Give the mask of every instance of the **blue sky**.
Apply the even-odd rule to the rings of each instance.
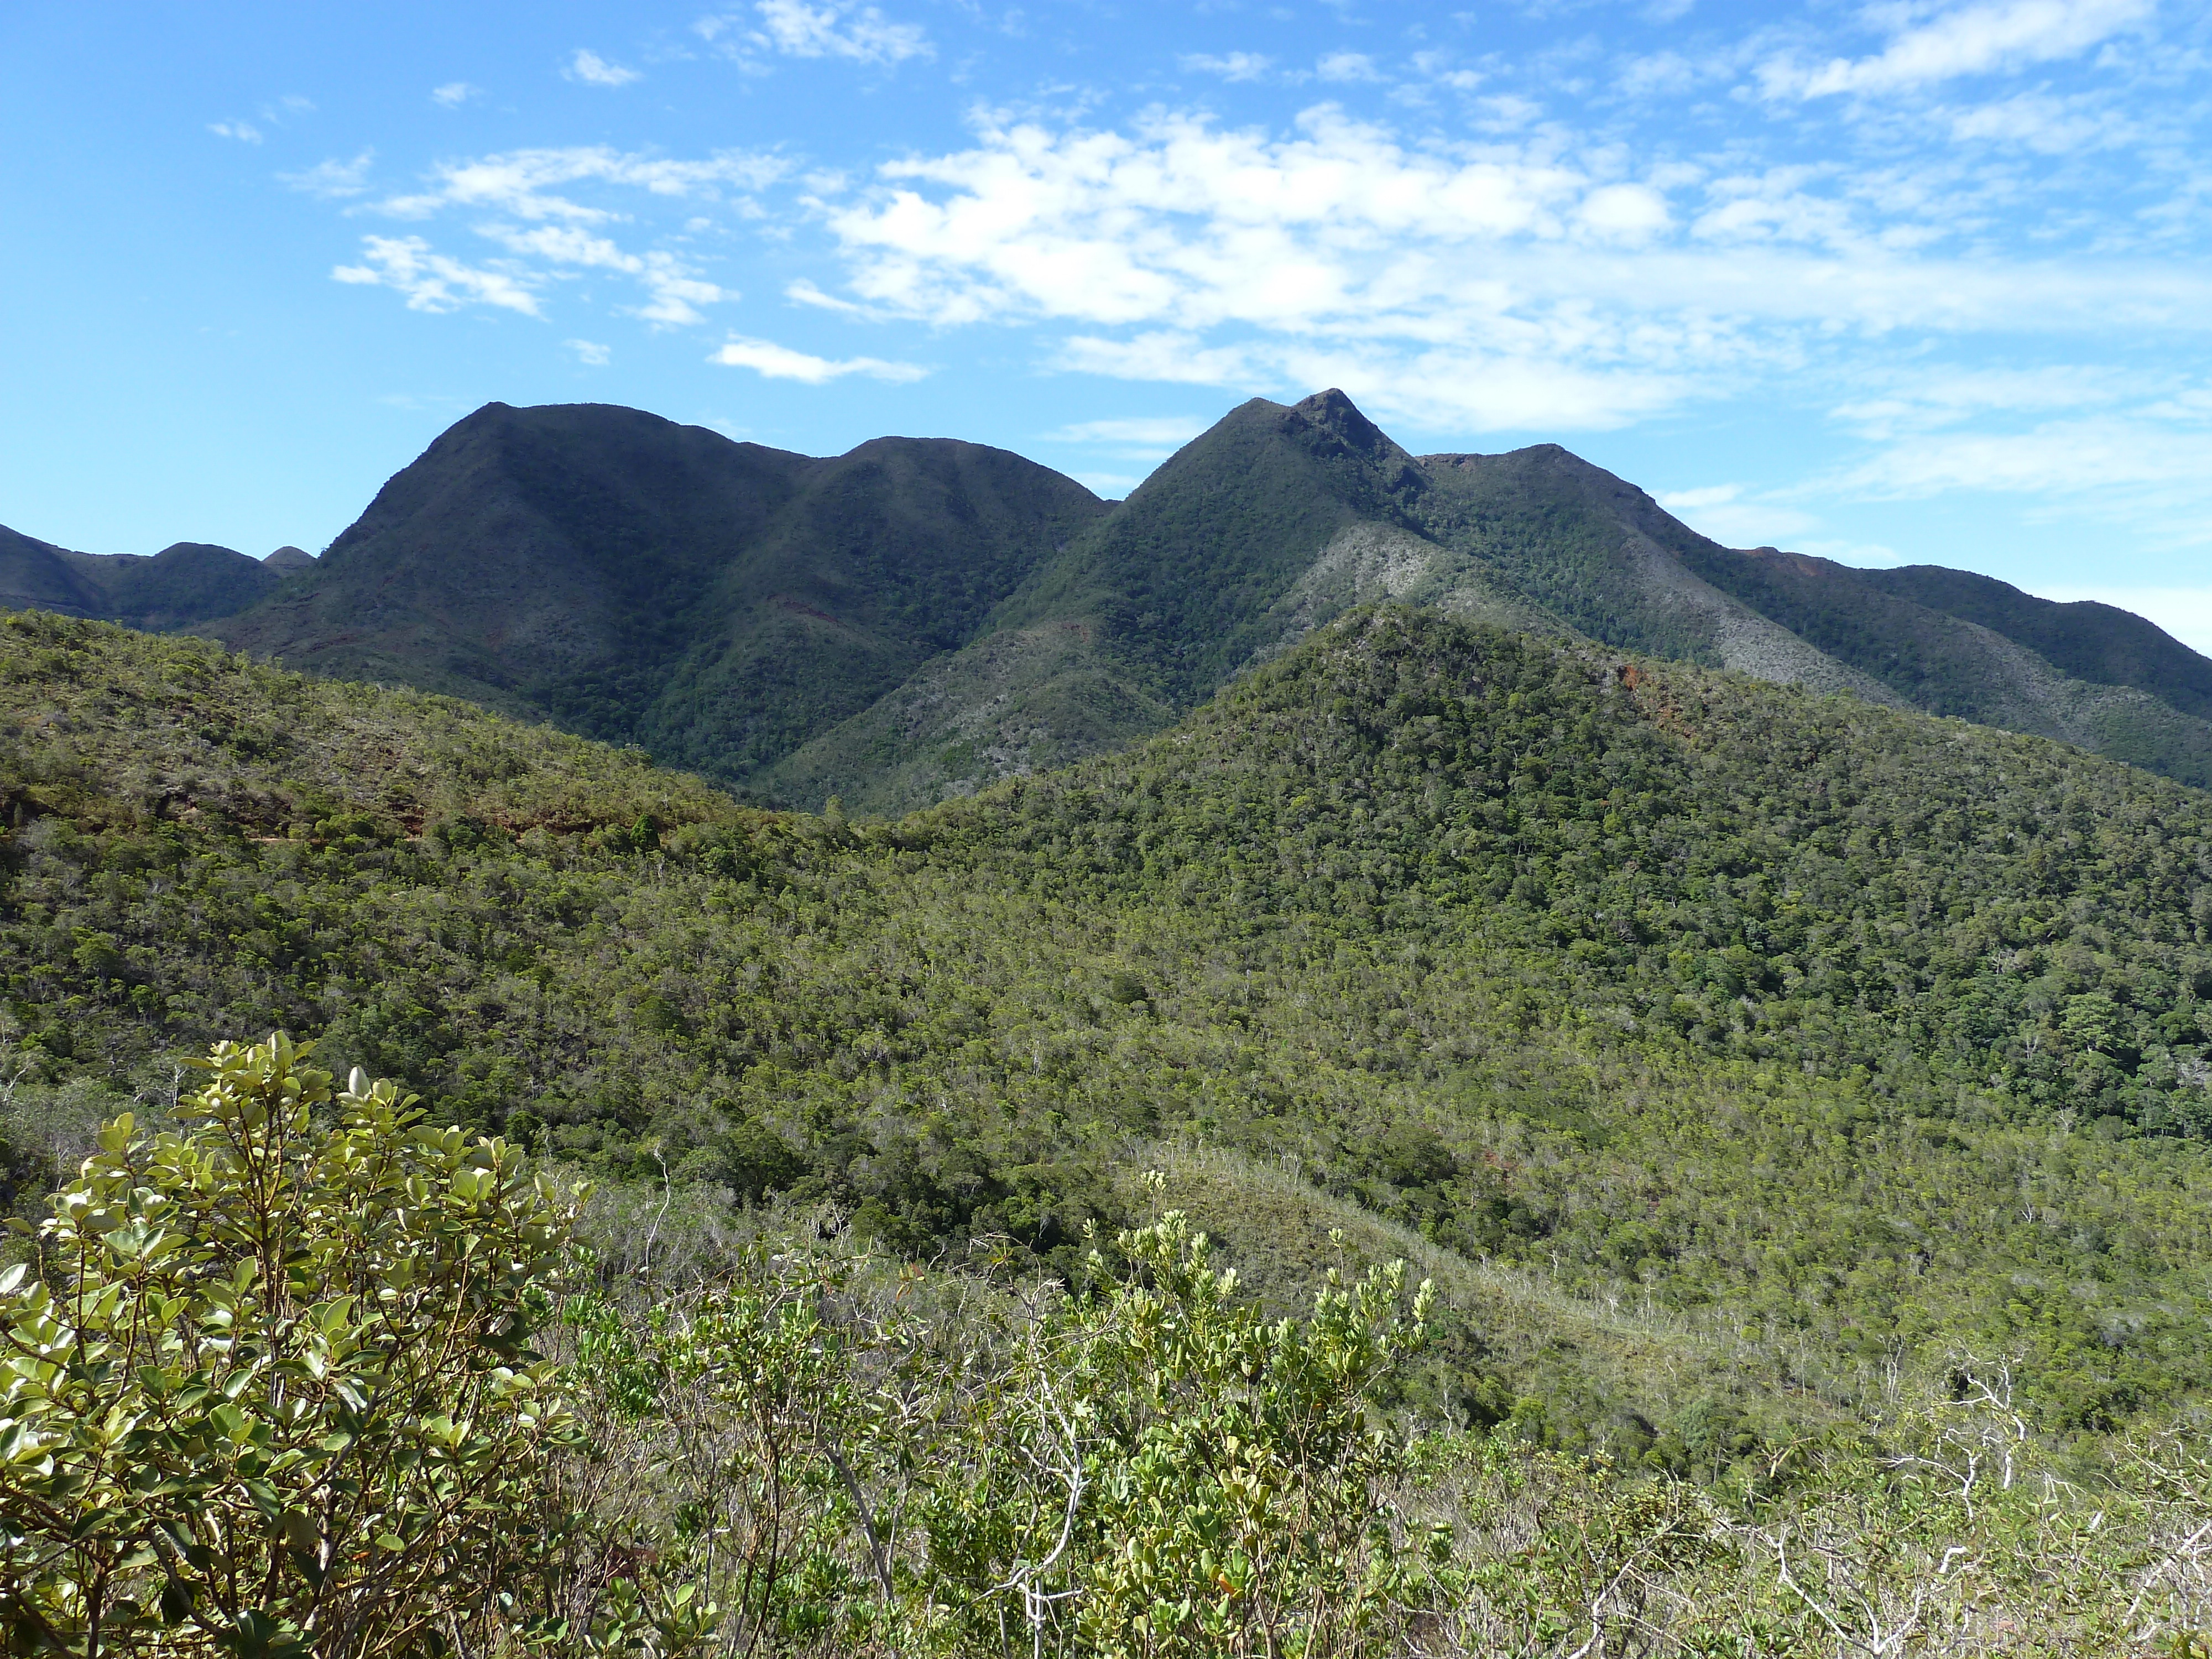
[[[963,436],[1017,449],[1116,495],[1237,400],[1340,386],[1414,450],[1496,450],[1554,440],[1641,484],[1708,534],[1872,563],[1929,561],[1986,571],[2045,594],[2111,596],[2212,650],[2212,15],[2166,0],[1904,0],[1801,6],[1560,0],[1454,9],[1340,3],[993,6],[933,0],[349,7],[13,2],[0,12],[0,522],[70,547],[148,552],[178,538],[319,550],[442,428],[484,401],[626,403],[771,445],[827,454],[882,433]]]

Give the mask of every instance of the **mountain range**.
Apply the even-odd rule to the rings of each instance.
[[[2212,664],[2142,618],[2106,605],[2043,601],[1990,578],[1933,566],[1868,571],[1773,549],[1730,550],[1687,528],[1641,489],[1552,444],[1498,454],[1410,454],[1334,390],[1287,406],[1256,398],[1233,410],[1116,504],[1012,453],[954,441],[882,437],[835,459],[802,457],[611,405],[485,406],[441,435],[317,561],[289,549],[266,561],[192,543],[143,559],[78,554],[0,530],[0,604],[207,635],[319,675],[413,685],[647,751],[767,801],[893,813],[1114,748],[1168,726],[1235,678],[1355,606],[1380,600],[2057,738],[2202,787],[2212,785]]]

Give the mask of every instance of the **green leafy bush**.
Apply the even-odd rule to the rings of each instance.
[[[1369,1650],[1423,1580],[1428,1558],[1398,1522],[1390,1492],[1407,1471],[1406,1431],[1374,1411],[1376,1391],[1423,1341],[1433,1294],[1425,1285],[1406,1305],[1401,1267],[1322,1288],[1309,1319],[1269,1320],[1208,1263],[1206,1239],[1176,1212],[1117,1239],[1118,1267],[1094,1252],[1087,1292],[1049,1284],[1010,1293],[955,1274],[946,1279],[822,1247],[757,1245],[725,1282],[625,1316],[603,1297],[571,1304],[580,1413],[592,1431],[563,1475],[594,1516],[562,1597],[580,1630],[601,1615],[592,1575],[609,1550],[641,1564],[641,1607],[713,1608],[717,1652],[782,1644],[957,1655],[1041,1650],[1119,1659],[1252,1653],[1347,1654]]]
[[[342,1091],[282,1034],[260,1045],[216,1047],[205,1087],[176,1107],[177,1129],[147,1136],[128,1115],[112,1123],[39,1232],[37,1261],[0,1278],[0,1609],[14,1651],[304,1656],[345,1659],[440,1652],[497,1612],[508,1582],[534,1548],[544,1457],[568,1431],[549,1364],[530,1349],[564,1247],[574,1204],[506,1145],[428,1127],[392,1085],[354,1073]]]

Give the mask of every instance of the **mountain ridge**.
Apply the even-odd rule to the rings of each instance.
[[[492,404],[459,422],[398,475],[283,601],[225,621],[212,630],[228,642],[318,672],[398,679],[625,742],[732,777],[774,761],[811,732],[887,691],[930,656],[958,644],[1048,545],[1104,507],[1080,486],[1010,453],[950,440],[878,439],[836,458],[806,458],[609,405],[559,405],[526,410]],[[447,551],[429,573],[425,549]]]
[[[154,555],[94,555],[67,550],[0,526],[0,606],[44,610],[93,619],[115,622],[151,631],[175,631],[238,613],[274,593],[297,567],[288,561],[274,565],[228,548],[209,544],[179,542]]]
[[[802,457],[615,405],[483,406],[451,428],[389,483],[319,562],[291,550],[266,564],[181,543],[150,561],[94,560],[10,533],[0,538],[0,600],[161,629],[191,629],[313,672],[416,685],[649,751],[765,799],[893,814],[1136,740],[1351,608],[1382,600],[2052,737],[2204,787],[2212,785],[2212,663],[2128,612],[2039,600],[1995,580],[1933,566],[1864,572],[1802,554],[1726,548],[1676,520],[1646,491],[1552,443],[1495,454],[1411,454],[1335,389],[1286,405],[1254,398],[1231,410],[1116,503],[1012,453],[947,439],[878,438],[835,458]]]

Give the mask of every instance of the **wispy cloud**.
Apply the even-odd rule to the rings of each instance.
[[[1919,22],[1911,20],[1925,15],[1902,3],[1870,7],[1870,15],[1904,22],[1881,52],[1860,58],[1835,58],[1810,67],[1787,58],[1771,58],[1760,70],[1760,81],[1768,94],[1809,99],[1849,94],[1880,94],[2076,56],[2148,17],[2153,0],[1990,0],[1950,9]]]
[[[1838,481],[1844,490],[1875,499],[1911,500],[1956,491],[2006,495],[2131,496],[2137,504],[2148,504],[2146,491],[2160,486],[2191,485],[2212,476],[2212,426],[2186,427],[2136,409],[2037,422],[2023,429],[1976,429],[1920,433],[1881,447],[1872,458],[1850,469]],[[2190,538],[2200,544],[2212,539],[2212,525],[2203,525]],[[2102,510],[2133,516],[2117,499]]]
[[[1316,62],[1315,73],[1321,80],[1337,82],[1380,82],[1383,77],[1370,58],[1365,54],[1347,51],[1340,51],[1323,56]]]
[[[694,325],[706,320],[698,307],[738,298],[737,294],[704,278],[694,264],[663,249],[640,253],[627,252],[610,239],[572,225],[538,225],[526,228],[492,224],[479,230],[515,254],[526,256],[544,266],[563,270],[603,270],[635,277],[645,287],[648,299],[631,313],[654,324],[672,326]]]
[[[1186,74],[1214,74],[1231,82],[1251,82],[1264,79],[1274,63],[1268,56],[1246,52],[1237,52],[1225,54],[1182,54],[1176,59],[1179,69]]]
[[[1046,435],[1049,440],[1061,442],[1124,444],[1152,448],[1178,447],[1203,432],[1211,422],[1195,416],[1160,417],[1108,418],[1070,424]]]
[[[892,65],[908,59],[933,58],[935,49],[921,25],[893,21],[875,6],[830,0],[817,4],[804,0],[758,0],[750,11],[710,15],[697,21],[693,29],[704,39],[742,55],[747,49],[793,58],[842,59],[860,64]]]
[[[263,101],[255,112],[259,125],[240,118],[210,123],[208,130],[216,135],[257,145],[264,142],[263,128],[282,128],[301,117],[313,113],[317,107],[312,100],[294,93]]]
[[[592,50],[579,48],[562,70],[563,77],[580,83],[601,87],[616,88],[629,84],[643,78],[641,71],[606,60]]]
[[[608,223],[624,217],[623,210],[580,201],[567,187],[576,185],[641,191],[654,198],[714,201],[760,190],[788,173],[788,163],[771,153],[719,150],[702,159],[687,160],[617,150],[605,145],[514,150],[435,165],[426,176],[427,189],[385,198],[374,210],[400,218],[429,217],[448,209],[496,210],[529,221],[554,220],[582,224]]]
[[[479,269],[430,254],[422,238],[370,238],[369,246],[404,250],[404,257],[503,276],[509,285],[465,286],[442,266],[422,266],[446,288],[424,288],[410,266],[408,283],[379,275],[374,280],[405,294],[420,310],[475,302],[524,309],[512,296],[526,296],[536,307],[551,281],[600,270],[633,279],[646,291],[641,303],[621,308],[659,327],[691,326],[706,321],[702,307],[735,300],[736,291],[711,279],[695,256],[679,246],[627,246],[636,199],[741,204],[787,170],[780,157],[727,150],[701,159],[678,159],[617,151],[606,146],[507,152],[438,164],[418,189],[357,202],[349,211],[422,222],[458,210],[472,216],[471,233],[497,246],[508,257]],[[368,154],[349,163],[328,162],[289,181],[323,196],[363,197]],[[403,256],[379,254],[350,271],[383,271],[379,261]],[[416,304],[416,292],[431,294],[432,301]]]
[[[278,174],[279,180],[292,188],[323,199],[343,199],[361,196],[368,191],[367,180],[376,152],[367,148],[349,160],[328,159],[305,171]]]
[[[892,383],[910,382],[922,379],[930,372],[922,367],[866,356],[836,361],[809,354],[769,341],[734,336],[708,357],[709,362],[751,369],[765,378],[792,380],[816,386],[856,374]]]
[[[1732,483],[1658,493],[1656,497],[1661,506],[1697,531],[1726,545],[1740,547],[1782,544],[1820,527],[1820,519],[1801,507],[1773,500],[1739,484]]]
[[[331,276],[340,283],[389,288],[404,295],[409,309],[430,313],[449,313],[471,305],[483,305],[535,317],[543,314],[537,297],[531,290],[526,276],[507,266],[472,266],[434,252],[422,237],[366,237],[362,264],[336,266]]]
[[[610,346],[579,338],[571,338],[563,343],[566,348],[572,351],[580,364],[594,367],[606,366],[611,360],[611,349]]]
[[[433,88],[430,95],[433,101],[441,107],[448,109],[459,108],[472,98],[482,95],[482,89],[465,81],[455,81]]]

